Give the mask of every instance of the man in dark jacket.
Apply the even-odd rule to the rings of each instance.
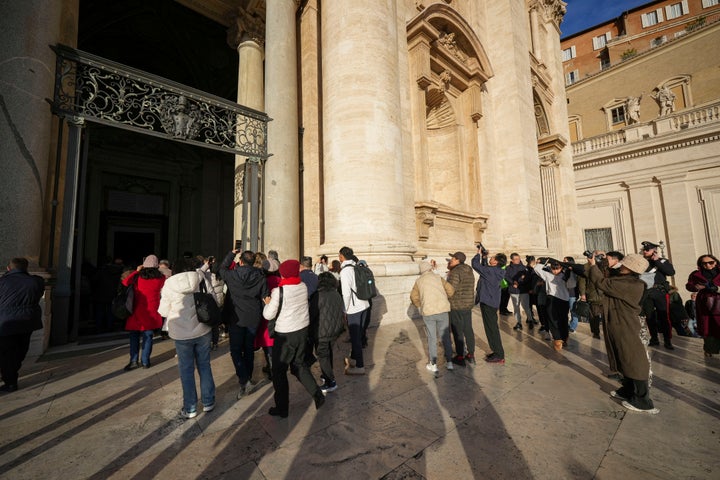
[[[472,267],[480,276],[477,286],[477,300],[480,305],[485,331],[491,351],[485,358],[487,363],[505,364],[504,351],[499,330],[497,312],[501,302],[501,283],[505,275],[504,267],[507,261],[506,255],[499,253],[488,258],[489,254],[482,246],[478,244],[478,252],[472,260]]]
[[[44,281],[41,277],[28,274],[28,261],[24,258],[13,258],[7,267],[7,273],[0,278],[0,372],[4,383],[0,388],[1,393],[15,392],[18,388],[18,373],[28,351],[32,332],[43,327],[39,302],[44,292]]]
[[[522,330],[522,325],[521,306],[525,310],[527,319],[532,326],[532,313],[530,309],[529,296],[526,289],[524,295],[521,290],[528,282],[529,278],[528,269],[523,265],[519,253],[511,253],[510,258],[510,262],[505,270],[505,279],[508,284],[508,290],[513,307],[513,314],[516,320],[516,324],[513,330]]]
[[[643,301],[643,313],[646,317],[651,337],[649,346],[659,346],[658,332],[663,333],[665,349],[673,350],[674,348],[671,342],[672,335],[671,328],[671,323],[667,306],[669,302],[668,294],[670,286],[667,280],[667,276],[673,276],[675,272],[673,265],[666,259],[660,256],[657,250],[659,245],[645,240],[642,244],[642,255],[648,262],[647,270],[639,276],[645,282],[648,288],[647,293]]]
[[[240,256],[240,264],[230,271],[230,265],[240,250],[232,250],[224,258],[219,268],[218,273],[221,279],[225,282],[235,315],[229,327],[230,352],[240,384],[238,399],[250,393],[252,386],[251,382],[254,365],[254,341],[259,323],[262,317],[263,299],[269,296],[266,279],[261,269],[253,267],[255,257],[253,251],[244,251]]]
[[[466,362],[475,363],[474,351],[476,346],[472,324],[472,309],[474,305],[475,293],[475,282],[473,272],[470,266],[465,264],[466,255],[459,251],[449,255],[447,281],[453,286],[455,293],[450,299],[451,310],[449,315],[451,328],[455,345],[455,355],[451,362],[464,367]],[[467,344],[467,356],[464,352]]]

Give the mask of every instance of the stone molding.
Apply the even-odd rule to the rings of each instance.
[[[482,213],[471,213],[453,209],[445,205],[435,202],[415,202],[415,208],[416,222],[418,234],[418,238],[421,242],[428,240],[431,228],[433,228],[437,219],[449,220],[456,223],[471,224],[473,230],[474,242],[482,241],[482,236],[487,227],[489,215]]]

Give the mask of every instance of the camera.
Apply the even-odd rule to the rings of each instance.
[[[583,253],[584,256],[588,258],[593,258],[594,255],[592,251],[588,250],[585,250]]]
[[[489,253],[487,249],[486,250],[482,243],[478,243],[476,246],[480,251],[483,256],[485,256]]]

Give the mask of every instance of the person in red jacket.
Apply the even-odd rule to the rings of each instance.
[[[122,281],[123,286],[134,286],[134,296],[133,311],[126,321],[125,330],[130,331],[130,361],[124,370],[129,371],[140,367],[147,368],[151,367],[150,358],[152,350],[154,330],[162,327],[162,318],[158,312],[160,301],[160,293],[166,278],[160,270],[157,255],[148,255],[140,266]],[[139,363],[138,358],[140,351],[140,337],[143,337],[142,350]]]

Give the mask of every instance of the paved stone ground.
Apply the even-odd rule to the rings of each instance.
[[[123,372],[128,352],[126,344],[66,357],[54,349],[36,362],[26,361],[18,392],[0,397],[0,479],[189,479],[313,479],[330,478],[441,479],[703,479],[720,478],[720,402],[720,359],[703,357],[701,338],[675,338],[676,350],[653,349],[654,378],[652,396],[661,414],[654,416],[627,412],[607,394],[619,385],[603,376],[606,369],[603,341],[592,339],[585,323],[571,337],[569,348],[558,355],[540,333],[530,331],[514,332],[509,317],[500,317],[507,362],[504,366],[484,364],[447,372],[442,361],[437,379],[424,368],[428,358],[421,320],[372,328],[370,346],[366,351],[366,377],[338,376],[339,390],[328,394],[325,406],[317,412],[301,384],[291,377],[291,410],[289,419],[279,419],[266,414],[272,404],[272,385],[260,386],[251,396],[236,401],[237,386],[225,341],[213,355],[213,368],[217,389],[217,408],[190,420],[180,420],[181,392],[172,340],[155,343],[152,369]],[[488,348],[477,310],[474,321],[480,359]],[[348,350],[350,344],[339,342],[340,350]]]

